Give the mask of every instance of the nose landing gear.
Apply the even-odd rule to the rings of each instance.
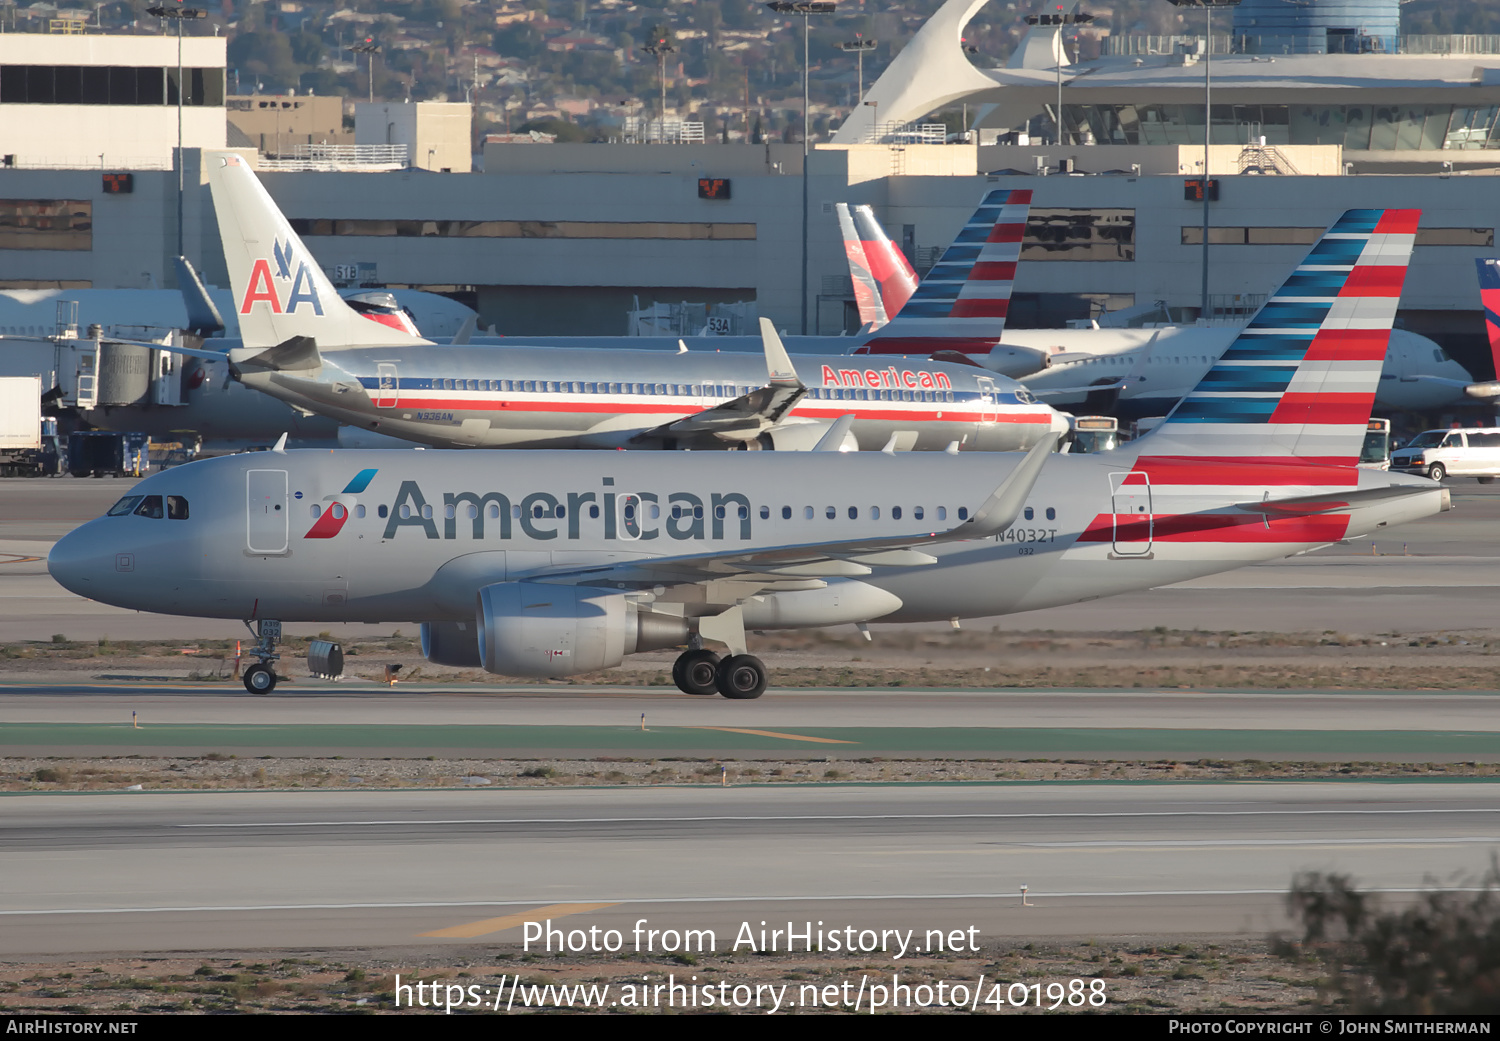
[[[251,619],[244,622],[257,638],[257,645],[247,653],[257,659],[257,664],[251,666],[243,673],[243,683],[249,693],[257,695],[268,695],[274,690],[278,679],[271,664],[280,657],[275,648],[281,637],[281,624],[279,620],[260,619],[255,627],[251,627]]]

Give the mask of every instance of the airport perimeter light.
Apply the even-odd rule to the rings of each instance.
[[[1043,25],[1055,26],[1055,36],[1058,55],[1057,60],[1057,102],[1055,114],[1055,144],[1060,148],[1063,143],[1062,82],[1062,64],[1066,54],[1062,39],[1063,26],[1074,24],[1089,24],[1097,17],[1092,14],[1074,12],[1070,14],[1033,15],[1025,18],[1026,24],[1034,26]],[[1057,5],[1058,13],[1063,11],[1062,5]]]
[[[863,100],[862,75],[862,67],[864,54],[877,46],[878,41],[874,39],[865,39],[861,33],[856,33],[854,40],[839,43],[840,49],[846,52],[856,52],[858,61],[858,87],[856,99],[856,105]]]
[[[177,256],[184,256],[183,202],[184,198],[183,141],[183,104],[184,86],[182,70],[182,20],[204,18],[205,11],[193,8],[156,6],[147,9],[147,13],[160,19],[175,21],[177,26],[177,121],[178,135],[176,164],[178,177],[177,196]]]
[[[367,37],[362,43],[352,45],[349,49],[354,53],[362,53],[368,55],[368,81],[369,101],[373,104],[373,65],[374,55],[379,49],[379,45],[375,43],[371,37]]]
[[[677,51],[670,38],[664,34],[650,44],[642,48],[646,52],[657,57],[659,64],[660,110],[660,131],[663,144],[666,139],[666,122],[665,118],[666,106],[665,67],[667,56]]]
[[[764,5],[777,14],[796,14],[802,16],[804,23],[803,106],[804,126],[803,131],[802,200],[801,299],[801,334],[807,335],[808,300],[807,295],[808,263],[808,164],[810,125],[809,102],[809,19],[812,14],[835,14],[837,4],[832,0],[775,0]]]
[[[1202,228],[1201,317],[1206,321],[1210,316],[1208,272],[1210,182],[1209,163],[1212,119],[1211,110],[1211,95],[1212,13],[1215,8],[1232,8],[1237,6],[1242,0],[1167,0],[1174,6],[1180,8],[1202,8],[1205,13],[1205,37],[1204,52],[1205,74],[1205,145],[1201,187],[1203,207]]]

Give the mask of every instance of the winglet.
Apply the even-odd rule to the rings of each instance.
[[[285,453],[288,439],[288,432],[283,432],[270,450],[281,455]]]
[[[777,386],[803,387],[804,385],[798,377],[782,342],[771,321],[762,316],[759,321],[770,384]]]
[[[1029,451],[1017,467],[976,510],[970,518],[948,534],[960,539],[988,537],[1002,533],[1011,526],[1020,515],[1027,499],[1049,456],[1056,448],[1061,435],[1052,433],[1039,440]]]
[[[178,286],[184,302],[188,323],[188,331],[205,338],[224,331],[225,322],[206,290],[196,270],[185,257],[179,256],[175,261]]]

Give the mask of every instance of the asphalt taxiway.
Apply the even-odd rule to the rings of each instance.
[[[520,941],[527,918],[552,918],[567,928],[630,928],[643,918],[655,929],[715,929],[724,950],[740,923],[821,923],[833,927],[968,930],[978,937],[1263,933],[1284,925],[1283,894],[1298,871],[1348,872],[1366,889],[1407,895],[1433,883],[1462,887],[1476,883],[1500,843],[1500,808],[1492,782],[1438,784],[1391,783],[1020,786],[893,786],[241,793],[18,795],[0,797],[0,956],[163,950],[426,945]]]

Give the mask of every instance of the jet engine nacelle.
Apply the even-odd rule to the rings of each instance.
[[[686,643],[690,633],[684,618],[650,611],[617,591],[594,587],[507,581],[480,588],[477,599],[478,652],[482,667],[488,672],[512,676],[561,677],[616,667],[627,654]]]
[[[1036,373],[1049,367],[1051,363],[1051,354],[1046,349],[1000,344],[993,348],[983,361],[983,366],[1010,378],[1019,379]]]
[[[425,659],[434,664],[463,668],[482,668],[482,663],[479,648],[478,628],[474,622],[423,622],[421,626],[421,650]]]

